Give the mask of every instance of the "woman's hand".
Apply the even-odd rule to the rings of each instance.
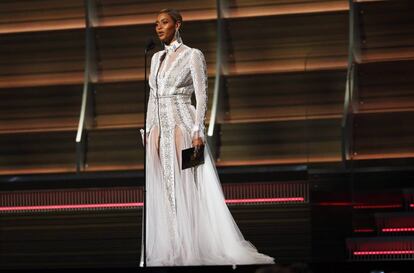
[[[198,150],[199,150],[204,143],[201,137],[195,137],[192,139],[192,143],[193,147],[197,148],[195,149]]]
[[[144,129],[140,129],[141,137],[143,146],[145,147],[146,143],[147,143],[146,138],[147,140],[147,133],[146,135]]]

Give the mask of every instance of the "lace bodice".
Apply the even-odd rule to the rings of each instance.
[[[151,62],[151,66],[149,78],[150,94],[147,113],[147,134],[153,126],[159,124],[160,120],[166,115],[160,115],[159,108],[162,105],[161,113],[167,110],[163,107],[169,108],[168,111],[177,112],[170,119],[175,124],[179,124],[184,123],[184,127],[190,130],[192,136],[197,135],[204,138],[205,134],[205,118],[207,106],[207,96],[208,80],[206,62],[203,53],[198,49],[192,48],[176,41],[169,46],[153,55]],[[195,93],[196,103],[194,116],[189,109],[189,101],[193,92]],[[170,98],[169,103],[162,103],[166,98]]]

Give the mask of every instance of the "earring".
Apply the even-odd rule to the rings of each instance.
[[[177,28],[175,32],[174,37],[177,41],[177,42],[182,43],[181,34],[180,36],[179,28]]]

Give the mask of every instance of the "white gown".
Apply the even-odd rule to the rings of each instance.
[[[147,190],[147,266],[215,265],[256,264],[274,263],[274,259],[258,252],[252,244],[244,239],[226,204],[217,172],[209,147],[205,145],[205,163],[195,168],[181,170],[181,150],[192,146],[192,136],[197,134],[205,140],[205,118],[207,106],[207,72],[205,59],[202,51],[187,46],[179,39],[152,56],[149,80],[150,92],[146,122],[147,154],[146,166]],[[194,91],[196,98],[196,108],[191,103],[191,96]],[[143,261],[141,256],[141,266]]]

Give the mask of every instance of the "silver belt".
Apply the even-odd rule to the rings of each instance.
[[[191,98],[191,95],[185,94],[171,94],[169,95],[158,95],[158,98],[180,98],[178,97],[185,98]]]

